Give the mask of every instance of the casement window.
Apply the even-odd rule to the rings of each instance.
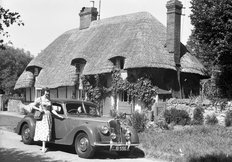
[[[37,89],[37,97],[43,96],[42,95],[42,89]]]
[[[80,78],[82,71],[81,69],[83,68],[80,68],[85,66],[83,65],[82,65],[78,63],[76,65],[76,74],[77,82],[79,85],[81,81]]]
[[[131,102],[132,98],[131,99],[131,95],[128,95],[127,91],[123,91],[119,92],[119,101],[124,102]]]
[[[116,66],[116,68],[121,70],[124,69],[124,59],[122,58],[116,58],[115,68]]]
[[[29,88],[26,88],[25,94],[26,93],[25,97],[25,101],[28,102],[33,102],[35,98],[35,88],[33,87]]]
[[[34,76],[38,76],[39,74],[39,69],[40,68],[36,67],[34,69]]]

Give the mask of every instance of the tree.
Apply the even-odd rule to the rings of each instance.
[[[22,49],[17,49],[10,47],[6,46],[4,50],[2,49],[0,49],[0,89],[4,90],[7,93],[5,94],[14,93],[14,86],[18,78],[22,73],[26,67],[27,65],[32,59],[33,58],[29,52],[26,52]]]
[[[191,0],[192,7],[191,8],[192,13],[190,16],[192,25],[194,26],[194,31],[193,29],[192,34],[188,43],[189,47],[194,49],[194,53],[204,62],[206,66],[212,74],[215,69],[221,73],[217,77],[217,85],[221,90],[223,97],[231,97],[232,87],[232,81],[231,83],[232,77],[232,0]]]
[[[20,27],[20,25],[24,25],[24,24],[20,19],[21,15],[20,17],[19,13],[15,12],[12,12],[8,9],[4,9],[1,5],[0,8],[0,36],[1,36],[0,41],[0,49],[5,49],[4,43],[5,44],[3,37],[9,37],[9,33],[6,30],[7,27],[9,27],[14,24],[18,24]]]

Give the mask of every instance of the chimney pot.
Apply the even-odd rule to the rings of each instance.
[[[80,26],[79,28],[80,30],[85,29],[89,27],[92,21],[97,20],[97,17],[98,13],[97,8],[93,7],[83,7],[80,11],[79,15],[80,17]]]

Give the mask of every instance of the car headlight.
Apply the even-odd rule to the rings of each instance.
[[[116,139],[116,134],[115,133],[111,133],[110,135],[112,140],[113,138],[113,140]]]
[[[107,134],[109,132],[109,128],[107,126],[103,126],[101,127],[101,131],[103,134]]]

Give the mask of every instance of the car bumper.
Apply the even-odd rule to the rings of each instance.
[[[134,147],[140,145],[136,143],[135,145],[133,142],[133,144],[129,142],[123,143],[118,143],[110,141],[112,142],[108,143],[96,143],[95,141],[94,146],[107,147],[109,147],[110,152],[111,151],[115,151],[116,149],[116,152],[118,148],[120,150],[118,150],[119,152],[122,147],[123,149],[121,150],[125,151],[129,151],[130,149],[130,147]]]

